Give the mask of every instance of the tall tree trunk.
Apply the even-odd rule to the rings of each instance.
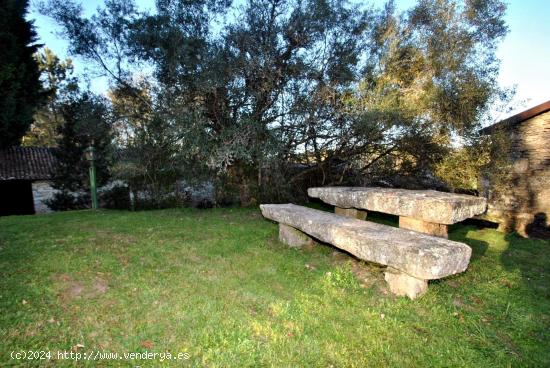
[[[238,190],[239,188],[239,198],[241,207],[245,207],[252,206],[257,204],[257,200],[255,195],[256,189],[254,185],[254,177],[249,177],[247,168],[243,165],[239,165],[238,169],[236,171],[237,175],[236,175]]]

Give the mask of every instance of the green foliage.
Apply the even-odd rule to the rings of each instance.
[[[157,3],[157,13],[139,13],[132,2],[119,3],[110,0],[93,18],[83,16],[81,7],[70,1],[52,0],[44,10],[61,24],[75,54],[92,61],[111,77],[113,100],[123,125],[120,143],[133,159],[122,163],[122,176],[160,195],[175,177],[193,178],[215,176],[218,181],[233,187],[243,205],[265,200],[280,201],[299,193],[301,185],[364,184],[399,173],[409,175],[432,172],[450,150],[451,137],[471,138],[494,102],[507,95],[497,84],[498,61],[495,48],[507,31],[503,18],[505,7],[500,0],[421,0],[407,12],[398,15],[392,1],[379,11],[344,1],[309,0],[305,1],[249,1],[228,11],[228,1],[168,0]]]
[[[361,82],[358,97],[350,102],[352,109],[364,114],[364,118],[358,121],[359,129],[354,130],[354,138],[368,143],[370,135],[376,137],[375,143],[382,143],[381,147],[374,145],[363,167],[372,170],[372,162],[380,157],[393,156],[393,162],[398,167],[408,169],[442,168],[459,159],[456,154],[446,155],[451,150],[450,139],[459,137],[468,140],[476,134],[494,101],[508,96],[495,81],[499,63],[495,55],[495,47],[508,30],[502,20],[505,5],[497,1],[462,2],[448,0],[440,1],[422,0],[408,12],[400,16],[396,14],[393,2],[389,2],[385,9],[375,19],[373,37],[369,49],[365,76]],[[479,19],[484,15],[491,26]]]
[[[36,39],[36,34],[31,22],[25,20],[28,4],[28,0],[3,0],[0,5],[0,56],[0,105],[0,149],[15,145],[19,145],[23,136],[32,122],[35,110],[44,98],[39,78],[40,74],[36,62],[32,57],[38,47],[34,43]]]
[[[100,207],[110,209],[123,209],[127,210],[131,209],[130,196],[129,187],[122,185],[115,185],[110,188],[99,191],[99,195]]]
[[[134,88],[130,94],[124,87],[111,90],[109,96],[114,115],[117,116],[115,141],[120,148],[117,160],[112,167],[113,176],[127,183],[134,192],[141,192],[146,198],[135,197],[138,201],[138,207],[153,208],[163,208],[180,202],[177,198],[172,198],[177,180],[182,179],[183,165],[179,151],[183,149],[180,144],[181,140],[173,126],[173,122],[165,118],[151,106],[154,102],[151,97],[150,87],[146,82],[142,82],[138,88]]]
[[[42,52],[37,52],[34,56],[39,68],[43,87],[47,95],[47,100],[45,104],[38,109],[34,116],[34,121],[26,135],[23,138],[23,145],[30,146],[40,146],[55,147],[60,137],[58,136],[60,128],[63,123],[61,111],[62,104],[68,100],[70,96],[78,91],[77,78],[72,76],[74,68],[71,59],[61,61],[49,48],[45,47]]]
[[[46,205],[53,211],[57,211],[78,210],[88,208],[90,207],[91,198],[88,193],[77,193],[71,192],[67,190],[62,190],[55,193],[52,198],[51,198],[46,201]]]
[[[71,196],[77,197],[89,192],[89,164],[84,156],[84,152],[91,144],[95,149],[96,180],[99,186],[105,184],[110,177],[109,166],[112,154],[111,137],[112,136],[109,112],[104,101],[97,97],[86,93],[72,97],[61,106],[60,112],[62,116],[63,123],[59,129],[59,134],[61,138],[58,142],[58,147],[54,152],[57,162],[53,187],[62,192],[47,205],[53,208],[73,203],[65,198]],[[81,201],[76,197],[74,207],[69,206],[63,209],[72,209],[81,208]]]
[[[439,162],[436,166],[435,174],[454,190],[464,190],[477,191],[479,175],[482,168],[488,164],[488,156],[483,152],[479,152],[470,147],[466,147],[453,150]]]
[[[435,166],[434,173],[454,191],[465,191],[475,193],[481,192],[484,188],[480,186],[484,180],[489,179],[497,186],[504,182],[509,183],[509,168],[511,163],[509,155],[509,140],[500,132],[496,132],[490,135],[478,136],[472,141],[468,142],[461,147],[451,149],[449,153],[442,158]]]

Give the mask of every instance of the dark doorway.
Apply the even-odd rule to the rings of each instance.
[[[33,214],[35,213],[34,208],[32,188],[32,182],[25,180],[7,180],[5,181],[0,181],[0,216],[13,215],[22,215]]]

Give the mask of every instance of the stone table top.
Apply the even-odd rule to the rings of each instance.
[[[308,189],[308,196],[318,198],[324,202],[340,208],[354,208],[379,212],[418,219],[423,221],[444,224],[453,224],[486,212],[486,198],[468,195],[449,193],[430,190],[412,190],[375,187],[318,187]]]

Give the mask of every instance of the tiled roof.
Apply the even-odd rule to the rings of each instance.
[[[0,180],[9,180],[13,179],[28,180],[44,180],[52,178],[55,167],[55,159],[52,148],[42,147],[11,147],[0,151]]]

